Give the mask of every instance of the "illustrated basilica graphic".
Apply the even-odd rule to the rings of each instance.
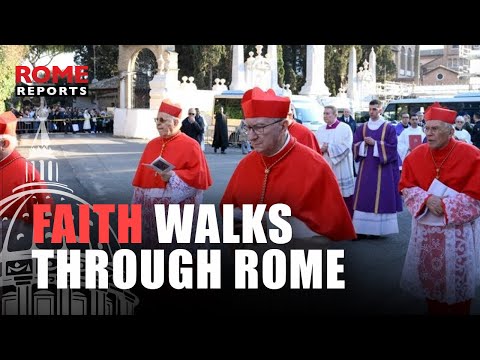
[[[60,176],[58,163],[50,144],[45,124],[48,113],[44,107],[37,112],[37,118],[41,120],[25,166],[25,183],[16,187],[10,195],[0,201],[0,294],[2,315],[132,315],[139,302],[138,297],[130,291],[116,288],[111,278],[112,270],[111,261],[114,251],[120,248],[115,232],[110,228],[110,244],[99,244],[94,239],[88,244],[49,244],[52,235],[50,231],[45,234],[45,244],[35,244],[32,239],[33,229],[30,221],[26,221],[34,215],[23,211],[27,202],[38,202],[37,197],[44,197],[56,203],[87,204],[92,210],[92,205],[78,196],[66,185],[59,182]],[[37,289],[37,266],[30,256],[33,249],[98,249],[106,251],[110,260],[107,269],[109,273],[109,289],[84,289],[85,261],[83,254],[81,260],[81,281],[82,285],[80,289],[56,289],[56,259],[49,259],[48,281],[49,285],[48,289]],[[5,216],[6,211],[16,210],[10,219]],[[90,220],[91,233],[94,233],[96,225],[94,221]],[[79,206],[71,206],[76,219]]]

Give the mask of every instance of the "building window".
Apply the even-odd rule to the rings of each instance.
[[[456,49],[454,48],[459,48],[459,45],[452,45],[452,48]]]
[[[407,69],[408,71],[413,72],[413,55],[412,50],[410,47],[408,50],[407,65]]]
[[[437,73],[436,78],[438,81],[442,81],[444,79],[444,75],[441,73]]]
[[[457,58],[453,58],[453,64],[452,68],[455,69],[457,69],[459,65],[458,62],[459,59]]]
[[[400,71],[404,70],[408,70],[406,68],[406,51],[404,46],[403,45],[401,49],[400,60]]]

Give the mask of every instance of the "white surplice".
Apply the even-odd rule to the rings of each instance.
[[[352,166],[353,160],[352,148],[353,138],[351,128],[346,124],[340,121],[336,128],[331,129],[327,129],[327,125],[323,125],[316,131],[316,136],[321,148],[324,143],[328,143],[328,151],[324,155],[325,160],[328,162],[335,174],[343,197],[348,197],[353,195],[355,187],[354,175]]]
[[[148,188],[134,187],[134,191],[131,204],[142,204],[142,220],[143,244],[148,248],[154,249],[159,248],[164,249],[167,255],[177,247],[176,240],[171,243],[159,245],[158,240],[155,207],[156,204],[164,204],[166,207],[165,212],[168,217],[168,206],[171,204],[180,204],[182,214],[184,204],[195,204],[192,228],[191,242],[188,244],[182,244],[180,248],[185,248],[191,250],[194,257],[196,253],[197,248],[202,247],[194,242],[198,217],[199,205],[202,203],[204,190],[200,190],[192,187],[187,184],[178,176],[172,170],[173,174],[169,180],[166,188]]]
[[[442,199],[445,206],[445,226],[431,226],[418,223],[417,218],[422,214],[429,192],[417,187],[403,189],[405,205],[412,215],[412,222],[411,235],[401,279],[401,287],[417,296],[451,304],[471,299],[475,296],[475,289],[480,283],[480,201],[462,193]]]
[[[404,130],[398,137],[398,140],[397,149],[403,164],[404,158],[408,155],[410,146],[410,142],[409,137],[411,135],[421,135],[421,139],[422,143],[426,135],[421,127],[417,126],[416,128],[410,127]]]

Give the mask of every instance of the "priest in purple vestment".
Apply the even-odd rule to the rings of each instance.
[[[398,233],[397,212],[402,212],[402,202],[398,187],[400,175],[399,170],[397,146],[397,138],[395,127],[381,116],[381,102],[373,99],[369,104],[369,121],[357,127],[353,140],[353,153],[355,161],[359,163],[359,169],[355,188],[353,209],[354,209],[353,223],[359,239],[368,237],[373,238],[388,234]]]

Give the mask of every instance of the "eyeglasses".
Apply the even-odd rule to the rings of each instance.
[[[272,123],[262,126],[261,125],[251,126],[246,125],[244,130],[248,135],[248,131],[251,130],[252,130],[254,134],[258,135],[262,135],[264,133],[264,129],[267,127],[280,122],[284,120],[285,119],[280,119]]]
[[[168,119],[161,118],[155,117],[154,120],[155,123],[164,123],[168,121]]]
[[[188,115],[195,115],[195,113],[188,113]]]
[[[439,131],[440,129],[440,127],[436,126],[425,126],[424,128],[424,132],[427,133],[429,131],[434,132],[434,133]]]

